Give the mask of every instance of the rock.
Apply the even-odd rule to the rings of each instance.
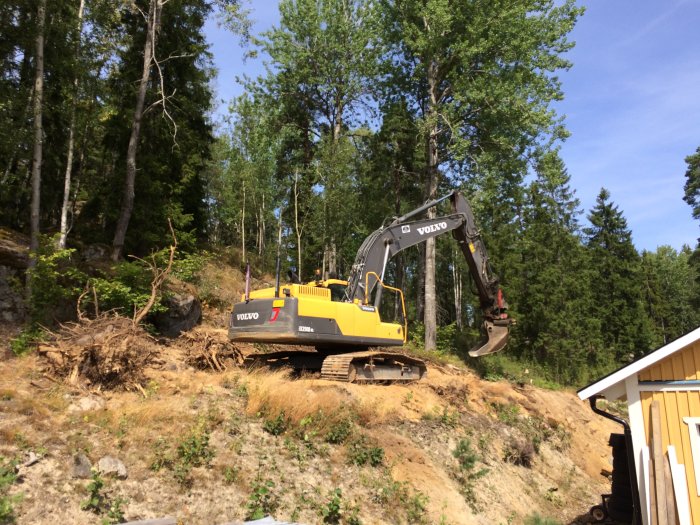
[[[86,261],[90,261],[105,260],[109,258],[111,251],[109,246],[105,244],[95,243],[97,244],[91,244],[84,248],[81,254],[82,259]]]
[[[73,458],[73,464],[72,477],[82,479],[88,479],[92,477],[92,465],[90,461],[85,454],[81,453],[77,453]]]
[[[0,226],[0,265],[24,270],[28,267],[29,261],[29,238],[20,233]]]
[[[104,401],[99,398],[93,397],[87,396],[89,397],[84,397],[73,403],[68,407],[68,411],[73,413],[78,412],[82,412],[101,409],[104,405]]]
[[[28,467],[33,465],[38,462],[41,458],[41,456],[39,456],[35,453],[32,451],[30,451],[27,456],[27,458],[22,464],[23,467]]]
[[[23,321],[26,312],[25,303],[23,292],[24,287],[23,280],[24,282],[23,270],[9,266],[0,265],[0,318],[3,322],[12,323]]]
[[[123,462],[116,458],[109,456],[105,456],[99,460],[97,468],[100,473],[106,476],[112,476],[121,479],[126,479],[128,475],[127,470]]]
[[[198,298],[190,294],[175,294],[164,300],[164,305],[168,311],[154,315],[154,323],[161,333],[170,337],[177,337],[182,331],[186,331],[192,328],[201,321],[202,311],[201,303]]]

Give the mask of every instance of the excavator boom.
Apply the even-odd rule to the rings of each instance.
[[[365,301],[373,292],[376,285],[382,282],[387,263],[391,257],[403,250],[449,231],[457,241],[464,256],[475,284],[484,318],[483,332],[486,337],[486,342],[469,352],[471,356],[481,356],[499,351],[507,344],[510,326],[514,321],[507,316],[507,304],[503,298],[498,279],[492,271],[486,249],[469,203],[457,190],[445,196],[425,204],[419,208],[392,221],[388,226],[378,229],[366,238],[356,256],[346,288],[345,297],[348,301]],[[410,220],[447,199],[451,202],[451,214],[430,219]],[[375,294],[374,304],[377,308],[381,302],[382,287],[378,287]]]

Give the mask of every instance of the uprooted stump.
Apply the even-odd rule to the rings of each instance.
[[[158,342],[142,328],[130,319],[114,315],[105,314],[93,319],[83,319],[79,322],[63,325],[57,333],[52,333],[47,342],[39,346],[38,352],[46,359],[50,373],[73,384],[83,384],[101,389],[142,390],[142,384],[146,382],[144,372],[147,367],[158,362],[159,351]]]
[[[224,336],[220,336],[198,329],[182,333],[179,340],[180,345],[184,350],[186,363],[196,369],[205,370],[224,371],[230,366],[239,366],[243,364],[244,356],[238,348]]]

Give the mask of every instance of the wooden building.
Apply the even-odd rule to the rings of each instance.
[[[637,485],[639,490],[641,522],[645,525],[700,524],[700,327],[636,361],[581,389],[578,394],[582,400],[604,398],[609,401],[627,400],[628,416]]]

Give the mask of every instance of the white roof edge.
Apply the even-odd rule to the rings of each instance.
[[[614,372],[600,380],[585,387],[577,392],[578,397],[583,401],[603,391],[667,357],[672,354],[694,342],[700,338],[700,326],[698,328],[662,347],[652,352],[646,356]]]

